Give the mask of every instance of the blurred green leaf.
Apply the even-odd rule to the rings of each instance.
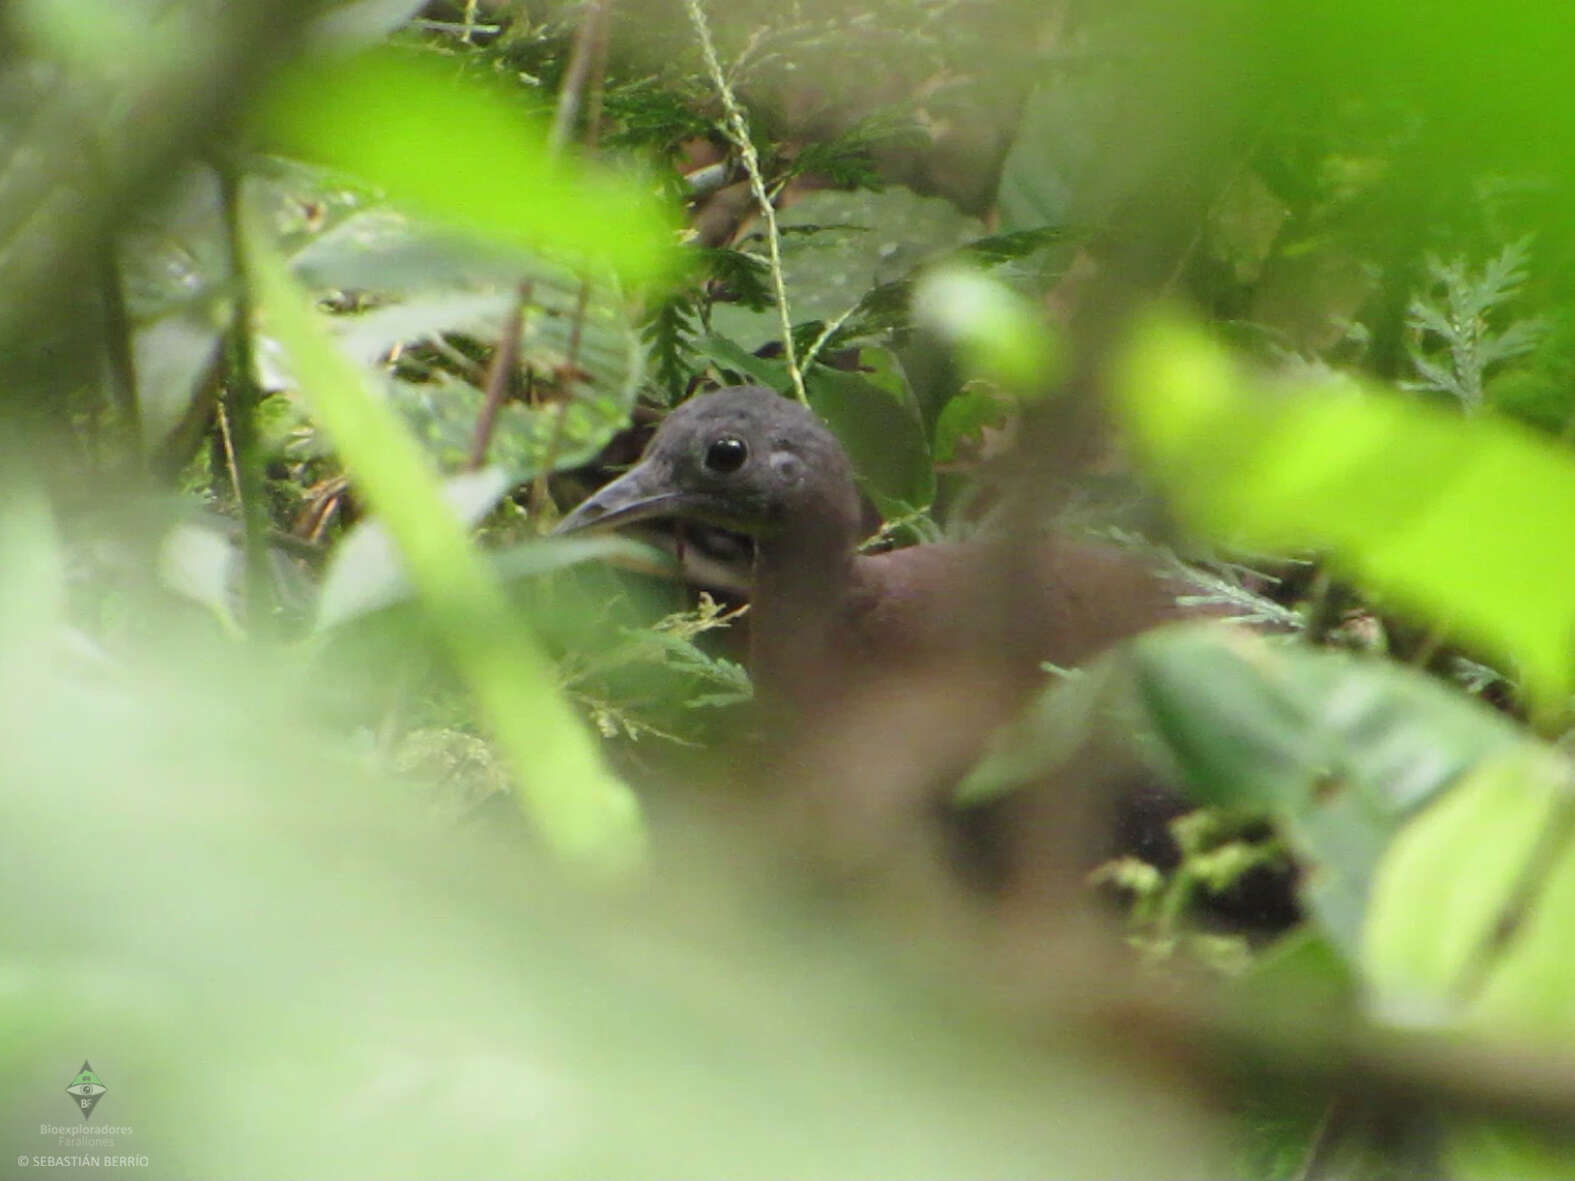
[[[323,578],[314,627],[320,632],[409,597],[413,591],[393,541],[380,521],[373,519],[361,521],[337,542]],[[468,529],[480,523],[514,485],[508,473],[497,466],[451,477],[442,484],[442,497],[462,526]]]
[[[1530,692],[1544,704],[1561,703],[1575,685],[1575,551],[1559,542],[1575,515],[1575,462],[1556,445],[1501,420],[1463,420],[1402,399],[1342,385],[1280,391],[1258,387],[1241,377],[1224,351],[1200,331],[1175,322],[1152,323],[1136,339],[1117,381],[1117,394],[1136,449],[1191,524],[1212,536],[1250,550],[1328,548],[1330,564],[1398,604],[1424,613],[1452,632],[1516,660]]]
[[[1401,831],[1380,865],[1361,948],[1364,973],[1375,1008],[1389,1020],[1404,1025],[1460,1029],[1506,1038],[1528,1047],[1568,1046],[1575,1041],[1575,971],[1567,935],[1575,918],[1575,817],[1571,810],[1575,770],[1563,754],[1529,744],[1477,767]],[[1511,1122],[1459,1121],[1444,1131],[1451,1174],[1465,1178],[1566,1177],[1575,1161],[1575,1138],[1557,1138],[1515,1127]]]
[[[531,251],[547,249],[577,265],[610,266],[632,285],[660,282],[679,266],[673,213],[663,207],[650,187],[551,157],[543,129],[527,112],[521,95],[471,75],[460,75],[446,63],[383,50],[348,58],[313,58],[294,67],[280,79],[253,124],[263,146],[337,168],[377,187],[419,212],[488,241]]]
[[[1240,629],[1197,626],[1155,631],[1132,644],[1130,659],[1142,715],[1160,737],[1165,756],[1181,769],[1193,795],[1202,802],[1245,808],[1274,816],[1309,870],[1303,891],[1328,932],[1353,955],[1368,906],[1373,876],[1392,838],[1410,816],[1465,775],[1497,758],[1539,748],[1524,732],[1480,703],[1415,671],[1378,660],[1271,644]]]
[[[0,1143],[6,1155],[98,1153],[63,1146],[40,1125],[84,1126],[63,1089],[87,1055],[109,1089],[89,1127],[130,1126],[113,1150],[148,1156],[146,1166],[42,1169],[63,1176],[398,1178],[821,1178],[1095,1176],[1171,1178],[1180,1159],[1201,1175],[1221,1175],[1217,1112],[1167,1079],[1111,1066],[1100,1051],[1059,1036],[1026,1037],[889,955],[865,931],[773,896],[756,911],[724,869],[750,838],[736,829],[717,847],[697,839],[650,881],[614,900],[574,890],[489,825],[453,825],[428,806],[429,783],[402,783],[327,740],[290,695],[300,669],[204,662],[208,652],[162,652],[117,684],[76,680],[57,661],[0,648],[0,682],[29,686],[7,712],[13,733],[0,769],[0,888],[31,901],[0,911],[8,964],[0,979]],[[36,616],[59,601],[52,595],[0,603]]]
[[[469,683],[519,781],[521,804],[550,845],[563,856],[604,871],[623,868],[635,855],[642,840],[638,805],[628,788],[605,768],[595,743],[554,689],[550,665],[512,614],[499,586],[468,543],[452,512],[443,507],[436,477],[408,433],[369,386],[364,375],[330,340],[262,232],[250,230],[260,313],[286,350],[316,417],[333,440],[349,470],[397,543],[413,583],[458,669]]]
[[[1518,1127],[1508,1121],[1477,1121],[1462,1119],[1451,1124],[1445,1135],[1449,1175],[1462,1181],[1564,1181],[1575,1172],[1575,1137],[1554,1138],[1544,1133]]]
[[[160,548],[159,571],[162,581],[173,590],[204,606],[236,637],[245,633],[234,613],[244,560],[234,540],[221,530],[192,523],[182,523],[169,531]]]
[[[1363,965],[1381,1011],[1396,1021],[1425,1025],[1463,1017],[1539,1037],[1575,1038],[1575,965],[1571,965],[1565,935],[1575,918],[1575,863],[1568,848],[1554,850],[1529,900],[1529,914],[1516,915],[1511,904],[1545,838],[1560,831],[1559,809],[1568,809],[1572,768],[1560,754],[1528,742],[1466,772],[1455,787],[1407,826],[1387,853],[1376,877],[1369,919],[1362,934]],[[1425,914],[1448,915],[1448,921],[1418,922]]]
[[[1340,653],[1312,651],[1269,642],[1239,627],[1193,623],[1154,630],[1076,676],[1054,682],[1000,738],[958,791],[961,802],[974,803],[1042,779],[1097,734],[1122,733],[1155,768],[1182,779],[1197,802],[1271,816],[1308,869],[1302,891],[1325,929],[1348,956],[1356,957],[1376,870],[1395,835],[1418,809],[1447,791],[1459,778],[1497,759],[1543,748],[1516,726],[1472,699],[1408,668]]]
[[[1052,331],[1042,315],[1006,285],[978,271],[958,266],[948,266],[925,275],[916,284],[913,295],[913,321],[960,349],[962,365],[969,373],[986,377],[1021,395],[1041,391],[1052,378],[1055,358]]]
[[[493,556],[493,565],[500,578],[507,580],[543,576],[588,561],[618,559],[647,568],[676,568],[676,561],[661,551],[630,538],[611,534],[579,537],[572,536],[533,540],[496,552]]]
[[[312,41],[321,48],[340,51],[364,47],[378,42],[401,27],[424,7],[424,0],[339,0],[324,6],[324,10],[313,23],[311,30]]]
[[[17,458],[7,465],[5,494],[0,499],[0,579],[0,652],[15,653],[19,660],[39,657],[42,648],[58,641],[65,620],[66,594],[66,564],[48,501],[40,489],[25,482],[26,465]],[[12,690],[21,690],[21,684],[11,684]]]

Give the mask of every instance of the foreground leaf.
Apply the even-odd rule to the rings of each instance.
[[[255,259],[260,311],[289,355],[317,420],[332,438],[350,472],[397,543],[412,580],[455,665],[471,686],[519,782],[521,805],[552,847],[567,858],[608,871],[628,864],[642,843],[639,809],[631,790],[604,767],[597,746],[553,687],[552,667],[513,615],[500,588],[442,500],[435,474],[389,407],[369,387],[361,371],[334,345],[261,233],[252,232],[249,243]]]
[[[458,76],[448,64],[383,50],[348,58],[316,58],[282,76],[256,124],[267,147],[343,170],[436,219],[490,241],[531,251],[548,248],[580,263],[610,266],[632,284],[660,281],[676,270],[679,262],[672,218],[651,192],[628,180],[577,168],[550,155],[544,131],[525,111],[523,97],[471,76]]]
[[[1560,704],[1575,686],[1575,550],[1561,542],[1575,516],[1575,464],[1566,451],[1509,423],[1483,417],[1467,420],[1350,385],[1289,391],[1267,390],[1244,380],[1224,351],[1196,329],[1170,322],[1151,325],[1136,340],[1117,384],[1120,404],[1140,453],[1189,521],[1201,531],[1251,550],[1326,548],[1330,565],[1396,602],[1518,663],[1529,691],[1545,705]]]

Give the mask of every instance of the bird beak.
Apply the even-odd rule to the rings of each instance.
[[[616,480],[602,488],[578,506],[555,527],[553,534],[566,534],[590,529],[613,528],[656,517],[686,516],[693,507],[693,496],[661,487],[656,474],[649,463],[641,463]]]

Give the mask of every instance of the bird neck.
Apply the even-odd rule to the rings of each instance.
[[[826,689],[824,678],[840,653],[839,632],[846,621],[847,603],[855,581],[856,549],[851,525],[834,519],[821,518],[794,522],[778,534],[757,541],[752,583],[750,660],[751,674],[762,695],[792,704],[809,700]]]

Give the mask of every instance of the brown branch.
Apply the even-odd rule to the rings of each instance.
[[[605,86],[605,79],[610,41],[611,15],[612,0],[600,0],[592,17],[594,24],[592,48],[593,58],[583,140],[588,149],[594,150],[599,143]]]
[[[583,333],[583,326],[590,293],[590,282],[588,278],[582,278],[573,321],[562,385],[551,437],[532,486],[529,511],[539,530],[545,531],[543,512],[548,502],[548,480],[556,464],[563,437],[567,412],[573,401],[573,391],[578,378],[578,356]]]
[[[506,313],[503,329],[486,374],[483,406],[477,424],[466,470],[479,470],[484,463],[501,406],[509,394],[519,362],[521,339],[525,324],[525,309],[531,299],[532,283],[528,278],[520,283]]]
[[[608,0],[590,0],[572,42],[569,60],[560,90],[548,141],[550,152],[557,153],[568,143],[581,108],[583,96],[595,62],[601,57],[597,44],[602,39],[603,11]]]

